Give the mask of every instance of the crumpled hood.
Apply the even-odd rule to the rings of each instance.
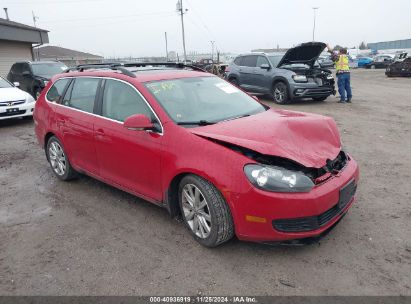
[[[304,43],[290,49],[285,53],[281,60],[276,67],[280,67],[284,65],[295,64],[307,64],[312,66],[321,54],[326,47],[326,44],[321,42],[307,42],[309,43]]]
[[[321,168],[325,165],[327,159],[335,160],[341,149],[341,145],[339,133],[336,124],[332,118],[314,114],[271,109],[262,113],[238,119],[223,122],[212,125],[187,129],[191,133],[204,137],[226,142],[252,150],[262,154],[281,157],[293,160],[307,167]]]
[[[0,102],[10,101],[25,100],[29,94],[17,88],[13,87],[9,88],[0,88]]]

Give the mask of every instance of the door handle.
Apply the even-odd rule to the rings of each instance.
[[[94,132],[96,132],[96,135],[100,136],[104,136],[105,134],[103,130],[102,129],[98,129]]]

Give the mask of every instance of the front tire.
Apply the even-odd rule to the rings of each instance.
[[[179,200],[180,208],[183,220],[186,226],[189,230],[194,239],[202,245],[208,247],[215,247],[230,240],[234,234],[234,226],[230,210],[221,193],[208,181],[196,175],[187,175],[181,181],[179,187]]]
[[[272,95],[274,100],[277,104],[288,104],[290,101],[289,97],[288,88],[286,84],[282,82],[278,82],[274,84],[273,89]]]
[[[64,150],[63,146],[59,140],[53,135],[48,141],[46,151],[48,160],[50,164],[52,170],[55,175],[61,180],[66,181],[73,179],[77,177],[77,173],[72,167],[70,163]]]

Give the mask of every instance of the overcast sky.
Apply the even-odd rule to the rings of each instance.
[[[236,53],[245,52],[257,48],[287,47],[303,42],[312,41],[313,17],[312,7],[319,7],[317,14],[316,40],[351,47],[358,44],[362,41],[373,42],[411,38],[411,0],[376,0],[372,1],[350,0],[331,1],[327,0],[183,0],[183,6],[189,10],[185,16],[186,41],[187,51],[207,52],[211,50],[210,41],[214,40],[219,50]],[[106,56],[157,56],[165,54],[164,31],[168,33],[169,49],[182,54],[181,21],[176,11],[176,0],[0,0],[1,7],[8,7],[10,19],[17,22],[33,25],[32,10],[38,18],[37,26],[49,30],[50,44]],[[5,17],[3,10],[0,16]]]

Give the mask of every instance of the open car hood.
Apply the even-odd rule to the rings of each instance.
[[[318,58],[324,50],[326,48],[326,44],[321,42],[307,42],[309,43],[304,43],[297,46],[288,50],[284,55],[280,61],[277,66],[278,68],[285,65],[294,64],[307,64],[312,67]]]
[[[186,129],[190,132],[204,138],[213,139],[249,149],[265,155],[276,156],[292,160],[306,167],[316,168],[320,168],[326,165],[327,159],[335,159],[341,150],[341,145],[339,133],[336,124],[332,118],[314,114],[271,109],[262,113],[238,119],[222,122],[212,125]]]

